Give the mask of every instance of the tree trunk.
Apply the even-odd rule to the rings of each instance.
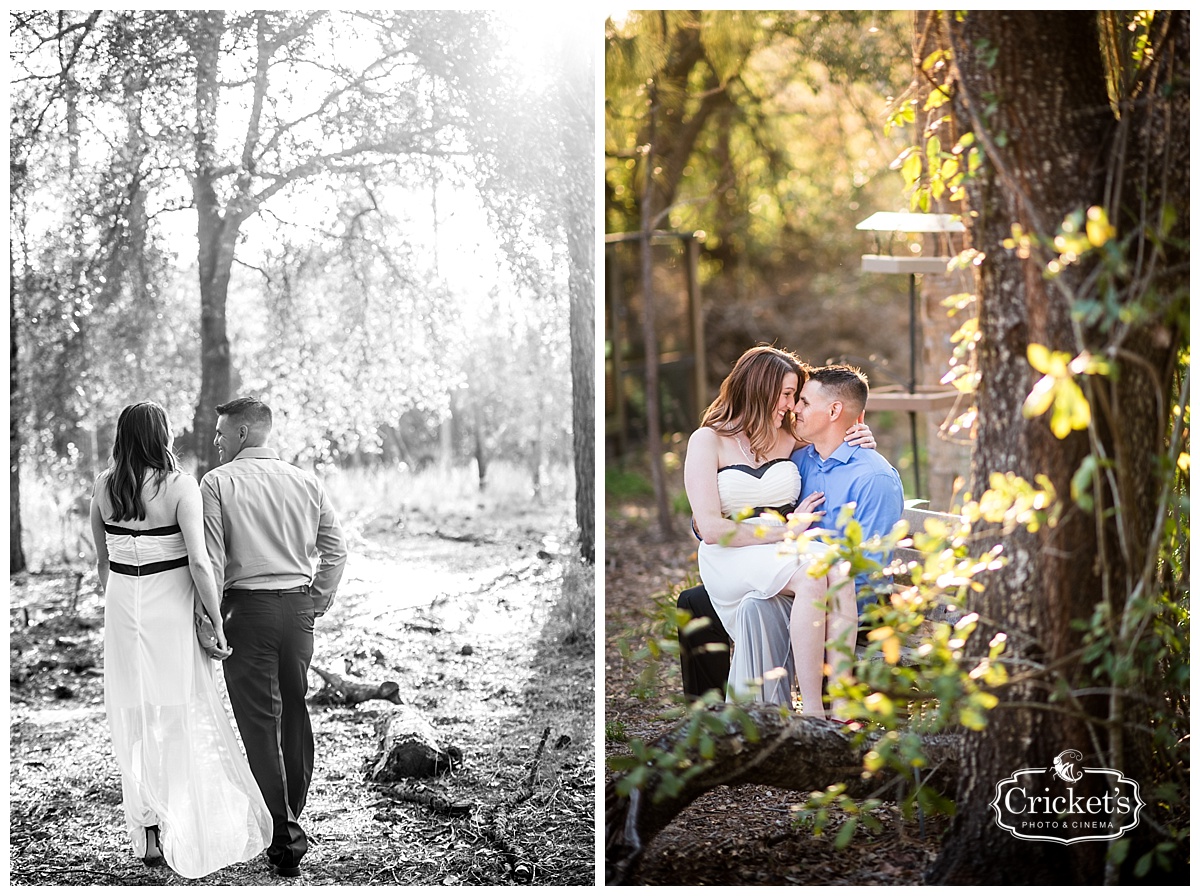
[[[203,201],[197,196],[199,227],[199,280],[201,304],[201,386],[193,424],[193,448],[197,461],[198,478],[220,463],[212,437],[216,419],[215,407],[231,399],[232,365],[226,323],[226,307],[236,234],[226,235],[230,225],[210,203],[211,197]],[[198,183],[203,179],[202,175],[197,178]]]
[[[211,436],[215,423],[215,406],[230,400],[232,375],[230,351],[226,325],[226,305],[237,234],[242,221],[233,209],[223,213],[217,193],[215,172],[220,44],[224,28],[222,11],[199,12],[192,43],[196,67],[195,171],[193,177],[193,195],[198,217],[198,260],[201,307],[201,384],[193,425],[193,448],[197,461],[197,478],[220,463]]]
[[[575,492],[575,517],[579,532],[580,557],[588,564],[595,563],[596,470],[595,447],[595,237],[594,158],[596,121],[594,111],[596,61],[590,17],[575,15],[566,18],[558,59],[563,76],[559,89],[559,126],[563,155],[562,161],[563,207],[562,227],[565,232],[568,266],[570,365],[572,389],[572,446]],[[589,48],[583,59],[576,55],[583,47]]]
[[[855,744],[853,735],[845,734],[835,722],[794,716],[784,719],[775,707],[758,706],[747,709],[759,736],[751,741],[740,726],[728,726],[724,734],[716,737],[714,757],[707,763],[693,746],[686,751],[686,758],[704,770],[685,782],[676,795],[652,798],[661,779],[657,775],[628,797],[618,796],[614,781],[607,784],[605,796],[605,858],[606,884],[630,882],[645,847],[680,813],[702,795],[715,787],[760,784],[807,793],[843,782],[849,797],[866,798],[888,786],[878,777],[866,778],[863,774],[863,757],[872,747],[871,743]],[[957,772],[959,738],[942,736],[927,740],[924,748],[938,776],[924,783],[944,789]],[[680,724],[648,747],[656,751],[675,752],[690,738],[687,724]]]
[[[595,253],[591,227],[579,227],[568,221],[567,234],[569,257],[569,318],[571,353],[572,401],[572,425],[576,522],[580,532],[580,552],[584,562],[595,563],[595,393],[594,314]]]
[[[26,559],[23,551],[20,500],[20,461],[22,409],[23,405],[18,372],[18,316],[16,311],[18,296],[13,260],[14,254],[10,243],[10,442],[10,574],[21,572],[26,569]]]
[[[667,493],[662,453],[663,449],[659,378],[659,357],[655,315],[651,234],[655,225],[654,182],[656,120],[658,113],[657,89],[653,82],[650,86],[649,115],[649,139],[644,160],[644,187],[642,197],[639,248],[642,294],[642,322],[645,380],[645,395],[647,426],[647,452],[657,513],[659,539],[666,540],[674,533]]]
[[[489,454],[485,441],[483,411],[476,396],[471,396],[470,401],[471,424],[473,452],[476,461],[478,482],[480,494],[486,490]]]
[[[963,131],[973,131],[988,156],[980,176],[968,182],[970,243],[986,255],[977,273],[981,338],[979,344],[978,438],[974,457],[972,494],[982,494],[993,471],[1010,471],[1032,482],[1038,473],[1049,477],[1066,508],[1058,525],[1031,534],[1022,530],[1004,540],[1009,565],[989,578],[976,608],[985,622],[974,637],[985,644],[997,630],[1008,633],[1007,658],[1062,667],[1073,684],[1091,680],[1076,655],[1083,641],[1071,620],[1090,619],[1103,594],[1122,594],[1128,566],[1100,533],[1092,515],[1071,504],[1071,478],[1091,449],[1086,433],[1076,431],[1061,441],[1050,432],[1047,415],[1025,420],[1021,408],[1037,377],[1026,357],[1033,342],[1074,356],[1097,341],[1073,320],[1073,294],[1082,294],[1093,265],[1070,265],[1057,280],[1042,277],[1046,258],[1036,251],[1027,260],[1003,246],[1016,222],[1027,232],[1051,238],[1067,214],[1107,203],[1107,177],[1124,178],[1125,155],[1111,154],[1118,125],[1109,106],[1096,12],[983,12],[971,11],[960,21],[947,13],[944,25],[954,56],[954,111]],[[1045,704],[1050,685],[1044,680],[1015,685],[1004,692],[984,731],[967,736],[954,822],[930,879],[938,884],[1076,884],[1104,882],[1106,842],[1059,844],[1017,839],[997,830],[990,804],[999,782],[1019,769],[1046,766],[1068,747],[1085,752],[1085,765],[1105,767],[1113,758],[1110,730],[1034,704]],[[1148,480],[1164,431],[1144,402],[1123,412],[1146,432],[1125,447],[1121,465]],[[1108,704],[1092,696],[1067,707],[1104,719]],[[1152,396],[1160,386],[1122,365],[1122,377]],[[1130,510],[1151,516],[1144,494]],[[1161,358],[1146,358],[1151,370],[1162,367]]]

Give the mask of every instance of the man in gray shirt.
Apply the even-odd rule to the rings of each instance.
[[[218,586],[223,589],[222,616],[231,654],[223,666],[230,700],[252,771],[274,820],[274,835],[266,855],[275,873],[287,877],[299,876],[299,863],[307,850],[307,837],[297,821],[304,806],[314,763],[314,741],[306,701],[315,619],[329,609],[346,563],[346,544],[336,517],[318,477],[283,461],[267,444],[273,423],[270,408],[254,398],[240,398],[217,407],[216,444],[222,465],[208,472],[201,481],[206,544]]]

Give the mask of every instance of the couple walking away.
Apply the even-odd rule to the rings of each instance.
[[[178,467],[169,419],[160,405],[147,401],[125,407],[118,420],[110,468],[97,478],[90,508],[99,576],[105,594],[104,681],[106,713],[121,777],[124,813],[134,852],[148,865],[166,864],[186,878],[200,878],[227,865],[251,859],[264,849],[274,873],[296,878],[308,841],[299,823],[313,769],[313,736],[305,699],[315,620],[329,608],[342,575],[347,553],[340,527],[318,478],[282,461],[267,445],[272,425],[271,409],[253,398],[241,398],[218,407],[215,442],[222,465],[206,474],[199,485]],[[247,755],[240,750],[216,688],[213,659],[223,659],[227,690]],[[211,620],[208,652],[201,648],[199,624]]]
[[[876,442],[863,420],[868,394],[866,376],[843,364],[809,369],[791,352],[760,345],[742,354],[689,441],[685,463],[685,487],[693,513],[702,586],[682,592],[677,605],[695,619],[705,618],[709,624],[679,631],[685,693],[697,697],[714,688],[736,697],[791,707],[793,678],[799,687],[802,715],[825,718],[822,678],[846,676],[852,659],[857,626],[856,586],[866,585],[867,573],[851,581],[844,563],[817,577],[809,576],[809,566],[829,548],[817,538],[805,552],[784,544],[789,530],[784,520],[793,513],[815,516],[809,525],[836,534],[841,507],[851,503],[865,538],[889,533],[903,512],[903,491],[898,472],[874,450]],[[841,707],[837,702],[830,708],[836,717]]]

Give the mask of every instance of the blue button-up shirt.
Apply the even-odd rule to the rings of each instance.
[[[824,492],[824,503],[816,508],[826,514],[817,526],[838,530],[839,536],[845,531],[837,525],[841,507],[850,502],[855,502],[854,518],[862,527],[864,539],[889,533],[901,516],[904,504],[903,488],[898,472],[876,451],[843,443],[827,458],[823,459],[813,445],[796,450],[791,457],[801,473],[801,501],[815,492]],[[868,582],[869,574],[863,573],[856,578],[856,589],[862,589]],[[868,599],[859,597],[858,604],[860,615]],[[867,554],[882,563],[886,559],[880,554]]]

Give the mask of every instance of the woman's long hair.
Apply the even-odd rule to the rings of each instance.
[[[806,378],[805,365],[792,353],[772,346],[760,345],[745,351],[721,385],[718,396],[702,415],[701,425],[712,427],[723,434],[733,435],[744,432],[755,455],[762,456],[769,451],[776,438],[774,414],[786,374],[791,373],[797,375],[797,391],[803,386]],[[784,420],[784,427],[794,435],[795,413],[789,413]]]
[[[179,470],[178,460],[172,450],[168,417],[164,409],[154,401],[138,402],[124,408],[118,419],[112,454],[112,463],[106,483],[107,492],[113,508],[113,521],[142,520],[146,518],[146,508],[142,493],[146,472],[154,470],[153,482],[156,495],[168,473]]]

